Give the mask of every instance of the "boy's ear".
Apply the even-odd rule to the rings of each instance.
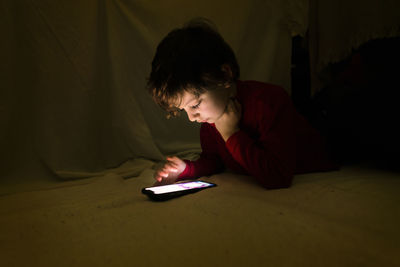
[[[230,64],[223,64],[221,68],[223,72],[224,72],[226,77],[230,79],[228,80],[232,80],[233,76],[233,74],[230,66],[228,65]]]
[[[226,81],[224,84],[224,87],[227,88],[231,87],[232,83],[233,76],[231,68],[228,64],[223,64],[221,68],[225,75]]]

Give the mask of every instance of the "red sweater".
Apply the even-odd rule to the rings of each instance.
[[[187,164],[184,171],[180,174],[179,179],[188,179],[211,175],[221,171],[226,167],[237,173],[253,176],[266,188],[270,189],[275,188],[290,187],[294,174],[337,169],[335,165],[329,160],[325,150],[324,141],[318,132],[310,126],[308,122],[296,111],[289,96],[283,88],[274,85],[253,81],[237,81],[237,98],[242,108],[242,115],[239,125],[240,130],[234,134],[225,142],[217,130],[214,124],[202,123],[200,130],[200,137],[202,152],[199,159],[195,161],[184,160]]]

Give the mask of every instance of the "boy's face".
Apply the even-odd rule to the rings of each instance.
[[[180,106],[177,108],[185,110],[187,114],[190,121],[200,123],[205,122],[210,123],[214,123],[224,114],[226,107],[228,103],[230,91],[225,89],[219,89],[207,91],[198,97],[195,95],[186,91],[184,93],[182,96]]]

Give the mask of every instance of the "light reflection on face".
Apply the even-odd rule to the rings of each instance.
[[[209,90],[199,96],[197,96],[192,93],[185,91],[181,99],[179,109],[183,109],[187,114],[190,121],[200,123],[204,122],[211,123],[215,123],[224,113],[229,99],[229,95],[230,91],[225,88],[221,89],[219,88],[214,90]]]

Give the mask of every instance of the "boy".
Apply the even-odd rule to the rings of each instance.
[[[181,179],[193,179],[214,174],[228,168],[237,173],[253,176],[263,186],[268,189],[290,187],[294,174],[318,171],[325,171],[335,169],[334,165],[330,162],[325,152],[322,137],[296,111],[287,93],[279,86],[253,81],[239,81],[239,67],[233,51],[208,21],[195,21],[172,31],[159,43],[152,65],[152,69],[148,83],[148,88],[155,102],[169,113],[169,117],[177,115],[179,111],[185,110],[190,121],[201,123],[200,136],[202,152],[199,159],[195,161],[183,160],[177,157],[168,157],[165,165],[155,172],[155,179],[161,184],[173,183]]]

